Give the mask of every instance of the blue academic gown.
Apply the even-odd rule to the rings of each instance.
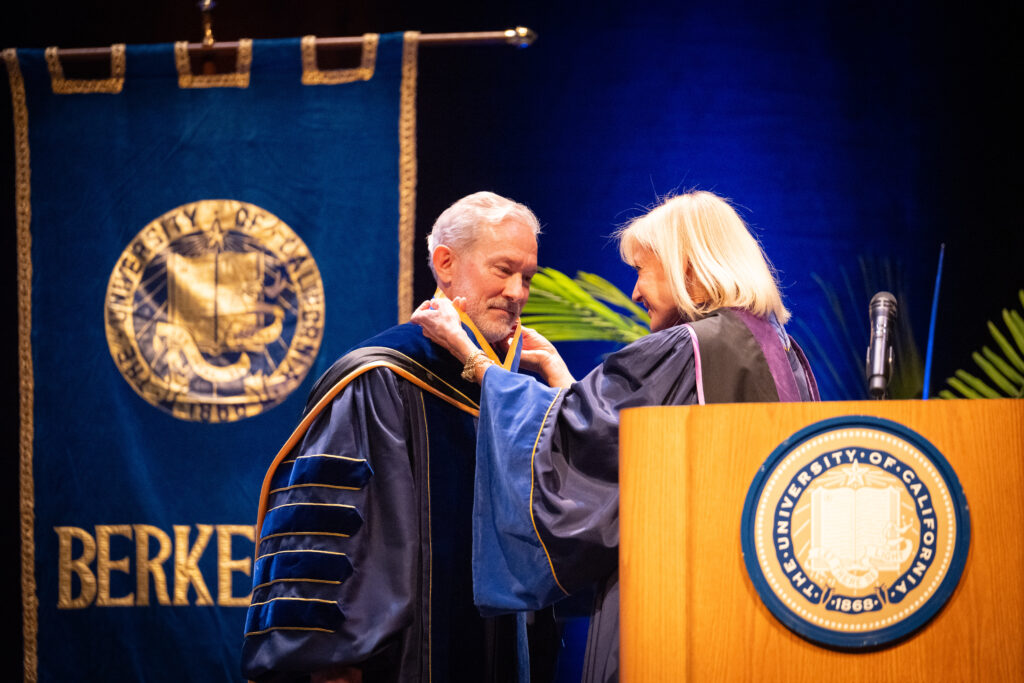
[[[349,664],[363,669],[364,681],[463,681],[467,683],[516,680],[515,620],[482,619],[472,602],[470,556],[474,456],[479,387],[460,378],[462,367],[448,352],[427,340],[418,326],[407,324],[389,329],[344,355],[315,385],[302,421],[270,467],[261,496],[252,600],[247,615],[242,663],[243,675],[256,681],[303,681],[311,672]],[[503,366],[516,371],[521,344],[517,336]]]
[[[742,311],[723,309],[701,320],[654,333],[610,355],[604,363],[568,389],[553,389],[527,376],[489,369],[484,377],[477,449],[477,475],[475,484],[473,568],[475,599],[484,614],[536,609],[587,589],[595,592],[583,677],[584,682],[618,680],[618,413],[628,407],[733,402],[819,400],[814,378],[804,355],[773,317],[767,321]]]

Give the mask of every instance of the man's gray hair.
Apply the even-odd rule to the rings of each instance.
[[[482,191],[471,194],[456,201],[439,216],[433,226],[432,231],[427,237],[429,266],[435,276],[432,256],[437,246],[444,245],[454,250],[466,249],[472,244],[481,226],[495,226],[510,219],[530,227],[535,237],[540,233],[540,225],[536,217],[530,209],[524,205],[488,191]]]

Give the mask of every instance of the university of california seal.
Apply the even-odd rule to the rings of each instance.
[[[231,200],[204,200],[177,207],[146,225],[127,246],[113,267],[105,297],[105,322],[109,351],[123,377],[144,400],[180,419],[207,422],[227,422],[254,416],[278,404],[300,385],[319,351],[324,325],[324,292],[319,270],[305,243],[282,221],[259,206]]]
[[[749,490],[743,513],[741,538],[746,568],[765,605],[780,621],[797,634],[822,645],[847,649],[870,649],[894,643],[919,629],[941,609],[958,583],[966,561],[970,535],[968,506],[956,475],[940,452],[924,438],[898,423],[877,418],[858,416],[829,419],[806,427],[779,446],[760,469]]]

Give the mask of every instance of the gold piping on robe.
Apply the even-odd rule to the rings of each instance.
[[[345,556],[348,554],[341,552],[313,549],[286,549],[264,554],[256,557],[257,561],[264,558],[274,556],[281,554],[300,553],[309,553],[330,555],[337,556]]]
[[[559,389],[547,410],[542,421],[531,455],[530,463],[531,481],[531,485],[529,503],[529,510],[531,522],[535,532],[547,559],[554,580],[559,589],[568,596],[570,594],[564,588],[558,579],[551,560],[550,555],[538,531],[533,511],[534,490],[535,486],[534,461],[538,444],[543,430],[552,409],[563,390]]]
[[[259,631],[248,632],[243,635],[246,637],[261,635],[269,632],[282,630],[287,631],[314,631],[328,633],[334,633],[334,630],[315,627],[272,627]]]
[[[306,536],[325,536],[345,538],[350,538],[350,535],[338,532],[301,532],[297,533],[291,532],[281,532],[268,535],[260,539],[260,543],[273,538],[283,537]]]
[[[314,458],[324,458],[339,459],[357,462],[366,462],[366,458],[354,458],[345,456],[330,454],[305,454],[307,455],[297,456],[294,460],[286,462],[294,462],[299,459]]]
[[[325,488],[339,490],[347,490],[356,491],[361,490],[362,487],[347,486],[316,483],[306,483],[302,484],[297,484],[279,488],[269,492],[272,494],[302,488]]]
[[[302,506],[331,507],[355,509],[355,506],[344,504],[326,503],[298,502],[296,503],[287,503],[276,506],[268,510],[268,513],[275,510],[287,507]]]
[[[253,591],[278,583],[300,582],[305,583],[317,583],[335,585],[341,585],[342,581],[338,580],[315,579],[309,578],[278,578],[253,587]]]
[[[296,597],[282,596],[259,602],[255,602],[251,603],[251,606],[259,606],[268,604],[277,601],[287,601],[310,602],[314,602],[330,604],[337,604],[336,601],[319,598],[310,598]]]
[[[249,606],[259,606],[268,604],[278,601],[301,602],[311,602],[337,605],[337,601],[319,598],[309,598],[283,596],[260,602],[254,602]],[[263,630],[244,633],[244,637],[259,635],[276,630],[293,630],[316,631],[331,633],[336,632],[332,629],[326,629],[319,627],[271,627]]]

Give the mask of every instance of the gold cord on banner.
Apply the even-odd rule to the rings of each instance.
[[[411,317],[413,306],[413,266],[415,223],[415,208],[417,169],[416,160],[416,99],[419,33],[411,31],[404,34],[402,77],[400,92],[399,141],[400,148],[399,171],[399,264],[398,297],[398,323],[404,323]]]
[[[19,467],[21,558],[21,585],[22,599],[24,680],[28,683],[36,683],[38,675],[38,600],[35,580],[33,446],[34,425],[33,421],[34,375],[31,346],[31,285],[32,277],[30,224],[31,220],[28,118],[25,89],[16,50],[8,49],[3,52],[10,83],[14,124],[15,150],[18,301],[18,343],[20,398]]]
[[[252,39],[243,39],[237,42],[236,63],[235,73],[193,74],[190,57],[190,45],[183,41],[174,43],[175,62],[178,73],[179,88],[206,88],[225,87],[248,88],[250,79],[250,70],[252,58]]]
[[[124,83],[126,66],[125,53],[125,44],[115,44],[110,47],[110,77],[95,79],[75,79],[65,77],[57,46],[47,47],[44,54],[50,76],[52,91],[57,94],[76,94],[107,93],[116,94],[122,91]]]
[[[375,33],[368,33],[363,36],[360,66],[353,68],[343,68],[322,70],[318,68],[317,53],[317,38],[312,35],[304,36],[301,40],[302,63],[303,69],[301,82],[306,85],[332,85],[348,83],[361,80],[370,80],[374,73],[379,35]]]

